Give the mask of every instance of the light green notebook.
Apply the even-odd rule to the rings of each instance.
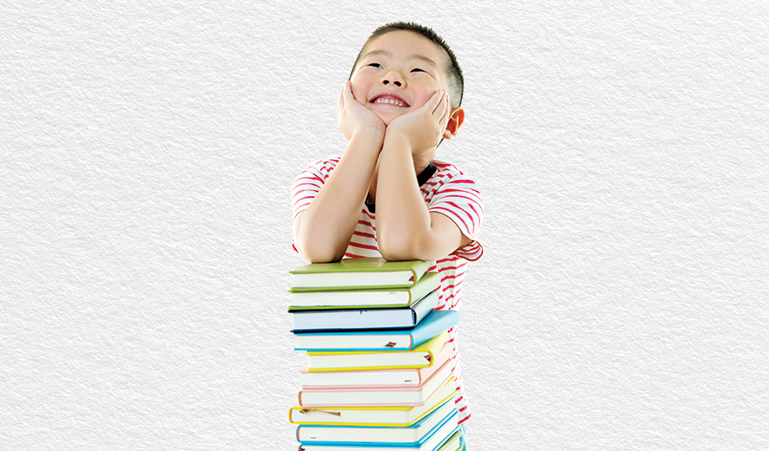
[[[456,431],[437,451],[461,451],[460,442],[460,438],[462,435],[462,431]]]
[[[345,290],[367,288],[404,288],[414,286],[421,278],[429,267],[429,263],[424,261],[386,261],[381,258],[354,258],[328,263],[314,263],[301,266],[289,272],[293,275],[292,291]]]
[[[288,311],[333,309],[394,308],[410,306],[440,286],[440,275],[435,272],[427,272],[414,286],[403,288],[364,288],[341,290],[325,289],[321,291],[310,291],[291,289],[291,304]]]

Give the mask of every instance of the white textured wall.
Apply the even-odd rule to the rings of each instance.
[[[766,2],[666,1],[619,5],[614,2],[545,0],[509,6],[488,6],[491,2],[346,2],[304,2],[279,7],[277,2],[3,2],[0,6],[0,449],[237,449],[288,450],[296,447],[286,410],[294,404],[304,357],[293,352],[287,303],[288,269],[303,262],[291,250],[289,188],[294,176],[312,159],[340,154],[346,144],[336,128],[335,101],[359,47],[375,27],[391,20],[415,20],[433,27],[453,46],[465,71],[467,120],[457,140],[443,144],[438,154],[476,177],[485,198],[484,259],[471,265],[464,290],[462,352],[465,381],[474,413],[470,426],[472,450],[769,450],[769,39],[769,8]]]

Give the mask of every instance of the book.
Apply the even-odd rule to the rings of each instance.
[[[360,287],[409,287],[415,285],[429,268],[429,263],[424,261],[386,261],[382,258],[353,258],[351,259],[343,259],[338,262],[306,264],[291,271],[292,277],[292,287],[299,290],[304,289],[333,288],[339,290]]]
[[[444,444],[439,447],[436,451],[461,451],[461,443],[462,431],[457,429],[451,436]]]
[[[331,425],[385,427],[407,427],[414,424],[449,400],[453,399],[457,392],[453,378],[434,394],[423,404],[414,406],[373,407],[369,406],[353,407],[335,406],[309,407],[295,406],[289,410],[289,421],[294,424],[303,425]]]
[[[452,377],[451,372],[451,362],[447,360],[428,378],[421,384],[417,386],[401,386],[361,387],[351,386],[329,387],[305,387],[298,393],[299,405],[305,407],[311,407],[332,405],[347,406],[363,405],[376,406],[415,405],[423,403]]]
[[[414,328],[405,330],[363,331],[358,330],[337,332],[295,332],[296,342],[295,350],[316,351],[382,351],[409,350],[414,348],[456,325],[459,320],[459,313],[455,310],[441,310],[432,312]]]
[[[297,310],[332,309],[347,308],[385,308],[408,307],[440,286],[440,277],[437,272],[429,272],[424,275],[414,286],[400,288],[380,287],[354,289],[341,291],[335,290],[316,290],[310,291],[293,287],[289,291],[291,295],[291,303],[289,307],[289,312]]]
[[[456,426],[458,413],[453,401],[449,400],[443,404],[437,409],[410,427],[404,428],[360,427],[330,426],[298,426],[297,431],[297,439],[304,445],[353,444],[357,446],[379,446],[391,444],[398,444],[398,446],[421,446],[436,433],[447,423]]]
[[[392,369],[368,371],[343,371],[311,372],[307,369],[300,370],[302,387],[304,389],[310,387],[334,387],[355,386],[363,388],[380,388],[384,386],[412,387],[421,385],[434,374],[443,363],[451,359],[453,349],[451,343],[446,343],[436,357],[434,365],[424,368]]]
[[[325,310],[291,311],[293,320],[293,332],[357,330],[366,329],[370,330],[385,329],[405,329],[412,328],[418,324],[439,304],[439,297],[436,291],[432,291],[426,296],[418,300],[410,306],[398,308],[354,309]]]
[[[426,342],[410,350],[396,351],[366,352],[351,351],[333,352],[308,352],[309,360],[308,371],[313,372],[346,370],[350,371],[357,370],[371,370],[409,368],[420,368],[435,365],[436,356],[448,339],[448,334],[444,331]]]

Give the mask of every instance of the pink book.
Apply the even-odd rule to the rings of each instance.
[[[374,388],[370,387],[350,386],[305,388],[299,392],[299,405],[306,407],[333,406],[410,406],[421,405],[433,394],[449,381],[452,376],[451,369],[451,361],[447,360],[431,375],[420,385],[416,386],[390,385],[385,385]]]

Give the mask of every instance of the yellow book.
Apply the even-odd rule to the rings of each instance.
[[[411,350],[399,351],[366,352],[358,351],[342,351],[308,352],[310,362],[308,368],[308,372],[318,372],[348,370],[370,370],[416,368],[423,368],[432,366],[436,361],[436,357],[449,337],[445,331]]]

